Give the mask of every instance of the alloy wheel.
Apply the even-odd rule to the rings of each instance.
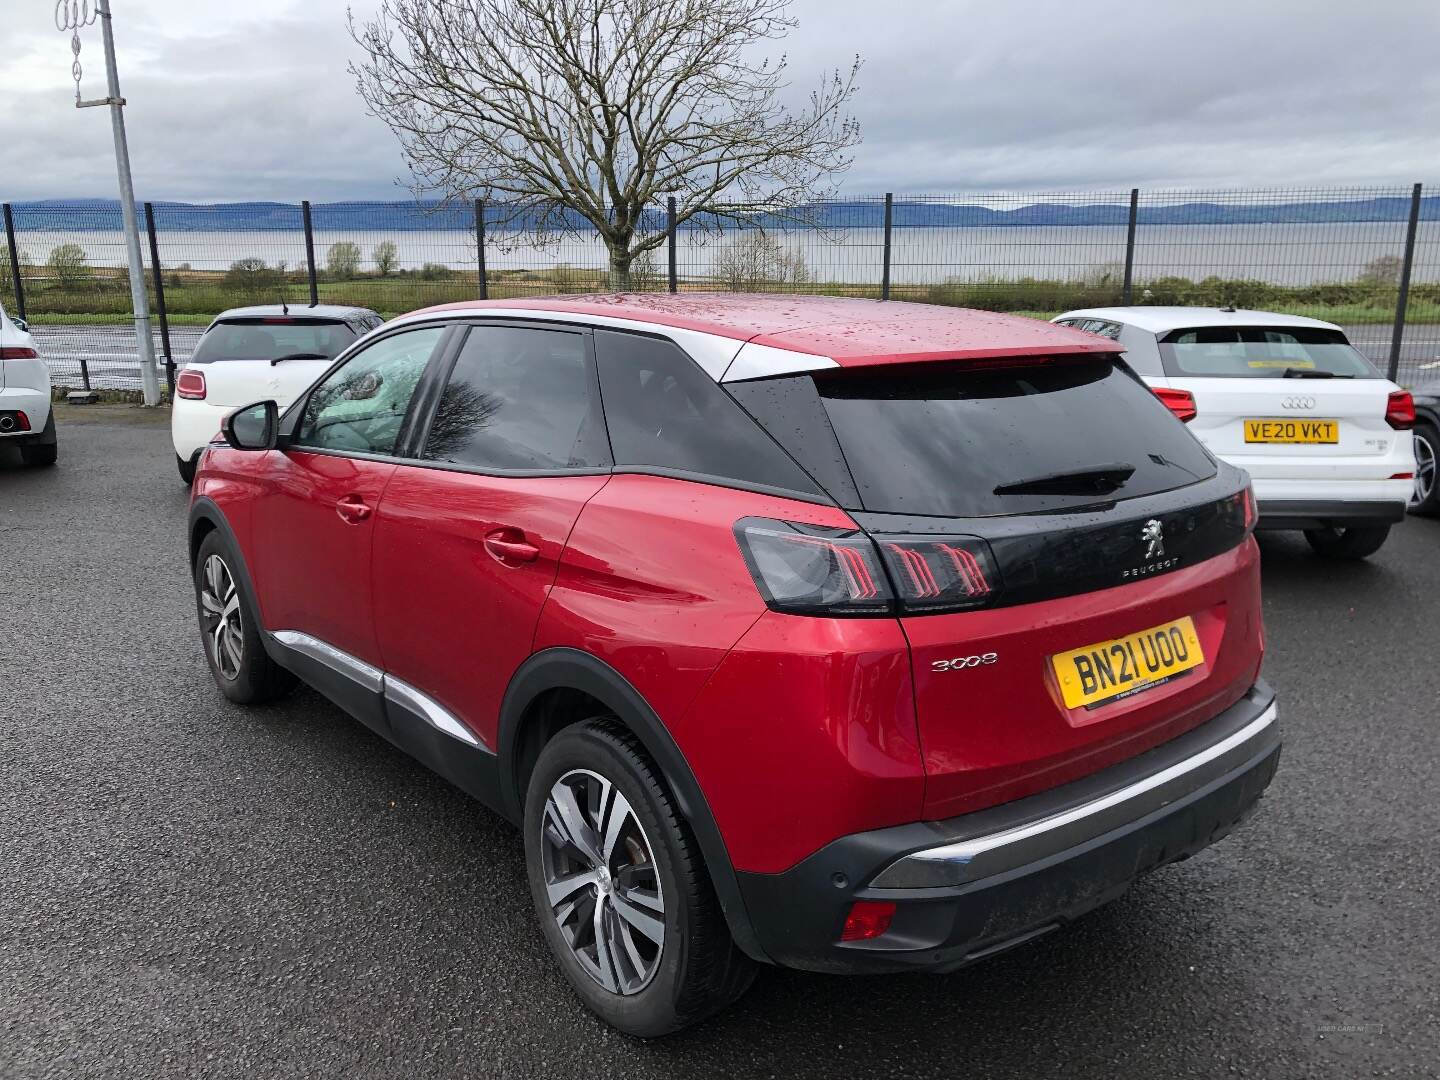
[[[621,995],[633,995],[649,984],[659,967],[665,939],[665,913],[663,892],[650,841],[628,800],[611,781],[590,770],[572,770],[555,782],[547,799],[541,823],[540,852],[548,901],[562,938],[581,968],[605,990]]]
[[[218,554],[211,554],[205,562],[200,598],[206,645],[215,667],[225,679],[233,681],[239,675],[244,653],[243,625],[239,594],[234,577],[223,559]]]
[[[1415,484],[1410,503],[1410,507],[1419,507],[1426,504],[1434,493],[1437,477],[1437,447],[1421,432],[1416,431],[1414,441],[1414,449],[1416,460]]]

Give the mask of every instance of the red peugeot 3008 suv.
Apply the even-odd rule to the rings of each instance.
[[[1137,875],[1211,844],[1250,811],[1273,775],[1281,745],[1273,693],[1258,677],[1263,646],[1253,505],[1245,475],[1211,457],[1125,365],[1113,341],[1041,322],[965,310],[833,298],[658,295],[467,303],[415,312],[358,341],[282,415],[270,401],[238,410],[201,460],[188,527],[198,609],[209,665],[222,692],[239,703],[269,700],[303,679],[390,741],[522,826],[535,905],[547,942],[581,999],[622,1031],[656,1036],[706,1016],[743,992],[758,961],[826,972],[949,971],[1050,930],[1120,893]]]

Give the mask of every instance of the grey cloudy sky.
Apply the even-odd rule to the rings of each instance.
[[[1440,182],[1440,5],[1431,0],[1192,0],[1025,0],[889,0],[795,0],[800,26],[776,51],[788,53],[797,90],[859,52],[865,60],[855,107],[865,138],[841,190],[850,193],[1108,189]],[[383,125],[366,115],[344,66],[355,50],[345,30],[345,4],[336,0],[112,0],[137,190],[141,198],[194,200],[400,197],[403,168],[395,141]],[[53,0],[0,0],[0,199],[115,194],[115,177],[105,110],[74,111],[68,37],[53,29]],[[98,27],[84,35],[85,96],[103,95],[103,60]],[[371,13],[377,0],[352,0],[358,17]]]

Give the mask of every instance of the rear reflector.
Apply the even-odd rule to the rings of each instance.
[[[1395,480],[1414,480],[1414,472],[1402,472],[1400,473],[1392,474],[1390,479]]]
[[[1413,397],[1408,391],[1401,390],[1390,393],[1387,403],[1386,420],[1391,427],[1398,430],[1407,430],[1413,427],[1416,419],[1416,415]]]
[[[38,358],[38,353],[33,348],[25,347],[6,346],[8,347],[0,347],[0,360],[7,360],[30,359]]]
[[[1179,419],[1183,422],[1187,422],[1195,418],[1197,414],[1194,398],[1192,393],[1186,390],[1160,387],[1162,388],[1152,388],[1155,395]]]
[[[176,394],[178,398],[193,399],[204,399],[206,395],[206,383],[204,373],[200,371],[186,368],[180,372],[176,381]]]
[[[896,904],[891,902],[865,901],[861,900],[854,903],[846,918],[841,935],[841,942],[869,940],[879,937],[889,929],[896,911]]]

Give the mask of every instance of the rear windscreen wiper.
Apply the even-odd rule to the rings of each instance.
[[[1341,378],[1354,378],[1351,374],[1312,369],[1288,367],[1284,369],[1282,377],[1287,378],[1313,378],[1318,379]]]
[[[292,360],[319,359],[329,359],[330,357],[325,354],[314,352],[297,352],[270,359],[270,365],[274,366],[281,362]]]
[[[1116,462],[1043,475],[996,486],[992,492],[997,495],[1026,494],[1106,494],[1114,491],[1135,472],[1135,466],[1125,462]]]

